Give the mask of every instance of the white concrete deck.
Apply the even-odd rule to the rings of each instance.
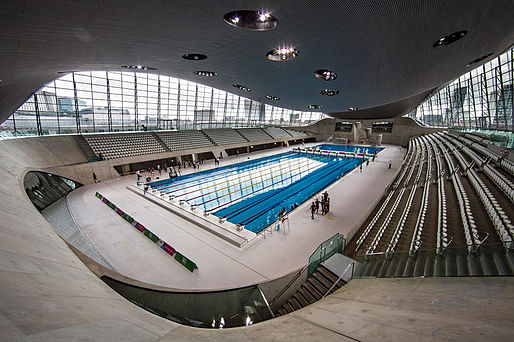
[[[75,220],[87,236],[98,248],[108,262],[121,274],[148,283],[176,289],[193,290],[222,289],[241,287],[277,278],[305,265],[310,255],[319,244],[337,232],[346,235],[365,218],[385,189],[392,181],[407,150],[395,146],[382,146],[386,147],[367,168],[364,164],[362,174],[358,168],[327,188],[331,198],[331,212],[326,216],[317,216],[312,221],[308,212],[309,200],[301,205],[289,215],[290,228],[285,235],[283,229],[242,248],[237,247],[130,191],[125,187],[136,182],[134,175],[82,187],[71,193],[66,200]],[[197,264],[199,268],[191,273],[130,225],[93,195],[97,191]],[[238,160],[234,158],[223,159],[220,165],[288,151],[291,147],[241,155]],[[214,167],[212,160],[203,164],[201,170]],[[193,172],[192,168],[186,168],[182,174]],[[388,161],[392,160],[392,169],[388,170]],[[162,176],[167,177],[163,171]]]

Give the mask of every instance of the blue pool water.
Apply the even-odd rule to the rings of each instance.
[[[288,213],[296,206],[307,200],[330,184],[350,171],[363,162],[362,158],[349,158],[287,152],[267,157],[225,166],[180,177],[150,183],[151,187],[168,196],[172,196],[202,210],[227,219],[231,223],[243,225],[246,229],[257,233],[271,224],[277,219],[278,212],[284,207]],[[322,144],[317,146],[321,150],[376,153],[382,148]]]

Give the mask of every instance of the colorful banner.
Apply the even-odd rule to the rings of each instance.
[[[175,252],[175,259],[185,267],[192,272],[197,268],[196,264],[180,253],[179,252]]]
[[[163,250],[171,256],[185,267],[192,272],[197,268],[198,268],[196,264],[180,253],[167,243],[162,240],[156,235],[142,225],[120,209],[115,206],[115,205],[100,194],[97,191],[94,195],[112,209],[116,211],[116,213],[132,225],[138,230],[155,243]]]

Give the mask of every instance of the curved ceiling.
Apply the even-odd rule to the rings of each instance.
[[[134,1],[104,0],[28,1],[1,1],[0,9],[0,122],[2,122],[40,86],[58,76],[57,72],[77,70],[125,70],[119,66],[139,64],[156,68],[155,72],[193,81],[235,93],[234,83],[249,87],[253,91],[240,94],[268,104],[266,94],[281,98],[272,105],[306,111],[309,104],[322,104],[324,112],[335,113],[337,117],[377,117],[401,115],[413,108],[420,95],[468,71],[466,64],[480,56],[493,53],[484,63],[511,46],[514,41],[514,2],[510,0],[485,1],[481,0],[396,0],[380,1],[362,0],[348,1],[332,0],[320,1],[276,0],[268,2],[256,1]],[[227,12],[243,9],[261,9],[263,5],[280,21],[275,30],[262,32],[246,31],[227,25],[222,18]],[[274,48],[290,44],[300,51],[299,57],[285,62],[269,61],[265,54]],[[433,44],[441,37],[462,30],[469,31],[465,37],[451,45],[434,48]],[[315,78],[313,72],[318,69],[330,69],[337,73],[337,80],[328,82]],[[184,60],[181,56],[188,53],[204,53],[208,59],[200,61]],[[219,76],[206,78],[192,74],[195,70],[215,71]],[[340,90],[338,95],[329,97],[319,94],[325,88]],[[389,110],[378,110],[392,103],[398,104]],[[348,113],[348,107],[358,107],[360,111]]]

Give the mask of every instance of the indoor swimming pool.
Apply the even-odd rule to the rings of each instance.
[[[283,208],[289,212],[365,161],[363,153],[369,158],[381,148],[337,145],[320,145],[310,149],[300,149],[267,157],[245,161],[241,163],[228,165],[179,177],[157,181],[150,183],[151,188],[163,195],[189,205],[192,207],[217,216],[251,231],[257,233],[276,221],[278,214]]]

